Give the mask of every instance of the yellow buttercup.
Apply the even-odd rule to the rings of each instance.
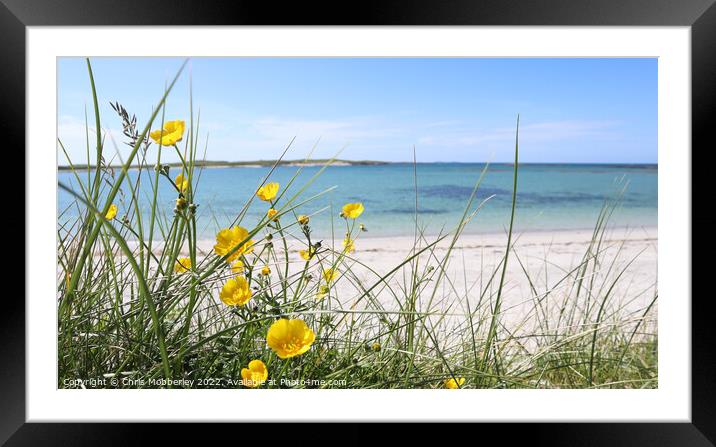
[[[229,279],[222,288],[220,295],[221,300],[227,305],[232,306],[244,306],[251,298],[252,292],[245,277],[240,276],[234,279]]]
[[[269,201],[273,200],[276,196],[279,190],[280,186],[278,182],[271,182],[273,183],[268,183],[263,186],[258,190],[256,194],[261,200],[265,201]]]
[[[175,180],[175,184],[182,194],[184,192],[188,189],[189,183],[188,179],[185,178],[183,174],[180,174],[176,176]]]
[[[345,218],[355,219],[359,217],[364,211],[364,207],[362,203],[348,203],[343,206],[341,215]]]
[[[165,146],[171,146],[182,140],[183,135],[185,128],[185,122],[182,120],[171,121],[165,122],[162,130],[155,130],[150,133],[150,137],[158,144]]]
[[[115,218],[116,214],[117,214],[118,208],[115,204],[111,204],[105,216],[106,220],[111,220]]]
[[[323,274],[323,276],[326,282],[330,283],[336,279],[337,273],[333,268],[328,268],[330,269],[324,269]]]
[[[444,383],[444,387],[448,389],[457,389],[461,387],[464,383],[465,382],[465,378],[461,377],[457,378],[450,378],[445,380]]]
[[[306,324],[303,320],[297,319],[279,319],[270,326],[266,338],[268,346],[282,359],[294,357],[302,354],[308,351],[315,339],[315,334]]]
[[[215,253],[220,256],[225,256],[238,245],[241,244],[240,247],[227,258],[227,262],[232,262],[244,254],[250,253],[253,249],[254,241],[249,239],[249,232],[244,228],[239,226],[235,226],[228,229],[223,229],[217,233],[216,238],[217,243],[214,247]]]
[[[177,273],[184,273],[190,270],[192,265],[191,262],[190,258],[184,257],[186,258],[182,258],[178,259],[174,267],[174,271]]]
[[[260,360],[253,360],[248,364],[248,368],[243,368],[241,371],[242,383],[245,387],[254,388],[258,387],[264,383],[268,378],[268,371],[266,365]]]
[[[311,259],[315,256],[316,252],[316,249],[312,246],[310,246],[308,250],[300,250],[299,252],[299,256],[300,254],[301,258],[307,261]]]

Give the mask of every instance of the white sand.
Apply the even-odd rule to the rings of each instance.
[[[534,318],[535,300],[545,298],[542,303],[551,315],[558,311],[567,296],[573,297],[578,272],[571,271],[582,262],[592,237],[592,231],[579,230],[528,232],[513,235],[513,250],[510,255],[502,295],[502,310],[505,320],[517,325]],[[583,286],[590,285],[593,295],[587,298],[592,302],[600,300],[618,277],[610,295],[610,308],[621,308],[621,318],[632,314],[637,317],[652,300],[656,292],[657,266],[657,228],[618,228],[607,231],[602,239],[598,267],[591,263],[584,275]],[[498,267],[504,255],[507,241],[507,234],[467,234],[461,236],[452,250],[445,274],[438,283],[437,270],[423,286],[416,308],[424,312],[444,312],[453,315],[465,315],[467,302],[473,311],[477,305],[489,312],[491,302],[496,297],[501,271]],[[414,237],[369,237],[369,233],[362,233],[356,243],[356,251],[348,262],[355,277],[345,277],[338,280],[332,296],[333,306],[345,309],[376,309],[365,297],[358,300],[364,294],[356,279],[366,288],[378,283],[372,292],[385,310],[396,311],[407,303],[396,301],[395,294],[404,300],[405,294],[400,292],[410,281],[409,269],[400,269],[386,281],[396,292],[392,292],[379,280],[408,257],[414,243]],[[427,265],[436,267],[446,255],[451,236],[438,243],[433,252],[427,251],[419,256],[420,271]],[[289,257],[292,261],[290,272],[298,272],[304,264],[297,254],[306,244],[294,237],[289,243]],[[202,251],[210,252],[215,241],[203,241],[198,245]],[[283,247],[274,239],[279,259],[283,259]],[[320,276],[320,266],[313,268],[314,277]],[[336,241],[336,251],[341,251],[340,241]],[[580,299],[585,300],[588,293],[582,291]],[[428,237],[428,243],[434,242],[435,237]],[[330,246],[330,241],[324,241],[324,247]],[[492,283],[489,277],[497,271]],[[338,270],[346,271],[345,265]]]

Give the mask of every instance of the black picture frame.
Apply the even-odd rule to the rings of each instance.
[[[697,240],[698,253],[710,253],[716,246],[707,232],[716,222],[708,210],[712,188],[706,179],[712,165],[708,157],[715,149],[712,119],[716,117],[716,7],[713,0],[471,0],[433,1],[367,0],[354,4],[317,1],[277,5],[272,2],[189,0],[122,1],[100,0],[0,0],[0,106],[0,126],[5,148],[12,148],[17,158],[25,144],[25,74],[26,26],[193,25],[528,25],[593,26],[683,26],[691,28],[692,98],[692,240]],[[692,410],[690,423],[578,423],[519,424],[518,431],[498,424],[485,424],[480,428],[482,440],[493,434],[495,439],[555,445],[665,446],[670,445],[708,446],[716,444],[716,346],[712,329],[713,293],[697,293],[697,285],[703,285],[714,263],[707,258],[701,263],[692,249],[692,296],[681,297],[692,302]],[[130,445],[147,438],[158,427],[148,424],[46,424],[25,422],[25,304],[16,296],[6,294],[0,314],[0,441],[10,445]],[[189,433],[204,429],[185,425],[161,428],[165,442],[184,439]],[[225,424],[210,430],[216,436],[221,431],[236,433],[236,428]],[[342,436],[365,436],[366,430],[350,428]],[[25,280],[30,281],[31,267],[25,266]],[[241,429],[242,440],[252,435]],[[387,441],[391,435],[380,434]]]

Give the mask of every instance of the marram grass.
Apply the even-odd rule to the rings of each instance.
[[[234,388],[655,388],[657,384],[656,291],[649,305],[635,313],[614,300],[613,290],[627,268],[602,247],[607,223],[618,202],[606,202],[596,224],[592,240],[579,263],[566,269],[556,288],[522,297],[533,306],[518,322],[504,320],[505,273],[508,263],[523,263],[513,246],[512,222],[518,195],[518,137],[515,147],[513,211],[500,264],[481,274],[480,290],[458,291],[448,265],[460,261],[453,250],[466,226],[488,202],[474,203],[482,177],[478,178],[461,220],[451,229],[432,239],[423,234],[416,212],[414,246],[405,253],[404,260],[383,273],[360,261],[360,237],[370,222],[363,222],[364,203],[337,204],[333,218],[323,213],[299,214],[311,200],[302,194],[332,160],[302,185],[294,185],[302,166],[285,185],[272,180],[272,170],[231,221],[221,222],[213,249],[201,250],[197,225],[198,203],[194,203],[206,150],[199,147],[199,123],[190,100],[188,117],[165,117],[164,103],[181,72],[180,68],[142,130],[120,104],[111,104],[122,120],[130,152],[119,168],[113,166],[100,131],[87,148],[88,157],[79,164],[65,160],[77,186],[58,185],[73,196],[80,218],[65,219],[65,209],[58,212],[58,292],[57,296],[59,387],[95,386],[112,388],[199,387]],[[310,225],[313,219],[335,219],[342,235],[334,241],[314,241]],[[172,209],[159,201],[157,192],[160,181],[171,184],[176,194]],[[246,221],[247,207],[256,200],[265,205],[266,215],[258,221]],[[102,129],[90,61],[86,61],[93,96],[95,129]],[[343,283],[359,293],[345,301],[337,297]],[[177,154],[182,163],[172,168],[161,160],[168,153]],[[149,183],[150,195],[140,195],[140,185]],[[139,167],[135,177],[126,175],[129,169]],[[601,281],[594,280],[598,272],[608,272]],[[90,150],[100,163],[91,164]],[[534,281],[523,267],[530,285]]]

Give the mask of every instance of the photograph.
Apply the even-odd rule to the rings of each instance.
[[[351,423],[405,423],[477,424],[483,438],[508,435],[512,443],[551,446],[716,446],[716,355],[711,294],[703,291],[716,249],[708,203],[716,92],[716,0],[547,0],[543,2],[486,0],[364,3],[345,14],[320,3],[277,5],[236,0],[232,2],[113,1],[0,0],[2,134],[9,177],[23,165],[24,185],[6,181],[7,241],[17,239],[9,224],[24,222],[24,299],[6,298],[1,314],[0,445],[129,445],[156,432],[164,441],[184,443],[203,423],[214,433],[244,431],[241,423]]]
[[[658,286],[658,57],[82,57],[57,57],[57,166],[56,285],[57,389],[96,389],[659,389]]]

